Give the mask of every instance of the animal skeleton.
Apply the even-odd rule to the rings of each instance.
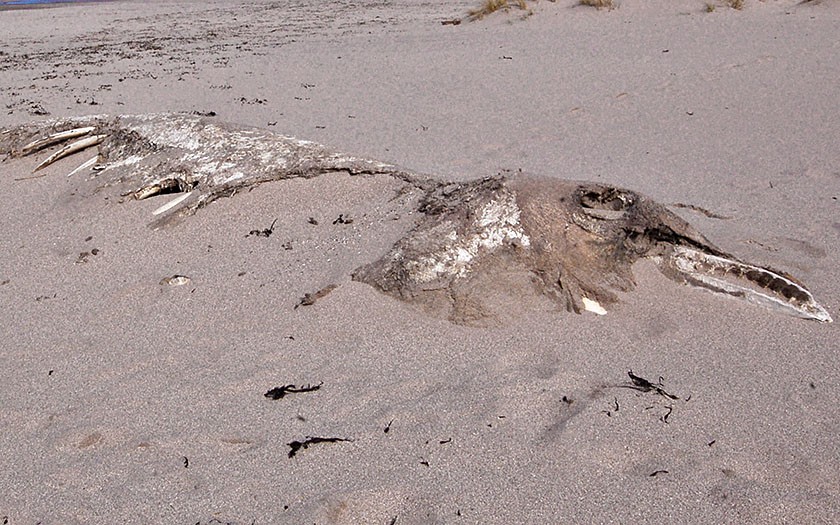
[[[56,120],[20,126],[0,132],[0,152],[12,157],[30,155],[57,144],[60,148],[35,167],[37,172],[70,155],[98,146],[97,155],[70,172],[70,176],[87,170],[99,188],[119,187],[123,195],[141,199],[170,192],[180,195],[155,211],[154,228],[170,225],[216,199],[264,182],[298,177],[309,178],[332,172],[389,176],[422,195],[415,210],[420,212],[414,228],[378,259],[357,269],[352,276],[390,295],[456,322],[470,323],[490,315],[486,300],[513,278],[575,312],[587,310],[602,314],[618,300],[615,292],[633,289],[632,264],[644,256],[656,260],[661,271],[672,279],[766,306],[799,317],[830,323],[830,315],[801,283],[782,272],[744,262],[714,246],[690,225],[663,206],[635,192],[605,185],[528,176],[494,177],[463,183],[449,183],[376,161],[339,154],[320,145],[258,129],[231,125],[192,115],[156,114],[129,116],[94,116]]]

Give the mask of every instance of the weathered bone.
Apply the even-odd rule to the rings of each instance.
[[[96,128],[92,126],[77,128],[55,133],[29,143],[21,148],[20,154],[25,156],[57,143],[89,134]]]
[[[185,192],[190,190],[194,184],[180,177],[167,177],[149,184],[133,193],[134,198],[138,200],[143,200],[150,197],[162,194],[177,193]]]
[[[192,192],[188,192],[180,195],[173,199],[167,203],[161,206],[151,213],[155,216],[160,215],[170,210],[187,199],[192,196]]]
[[[97,176],[83,182],[100,190],[114,185],[138,199],[180,191],[177,197],[155,210],[154,228],[168,225],[216,199],[268,181],[313,177],[332,172],[386,176],[398,180],[406,213],[416,212],[414,227],[384,255],[354,271],[352,278],[453,322],[474,323],[498,314],[498,310],[518,310],[528,296],[547,296],[571,311],[604,314],[618,299],[616,292],[633,290],[632,263],[643,257],[653,258],[667,277],[805,318],[831,322],[830,315],[799,282],[783,273],[745,263],[719,249],[667,208],[635,192],[605,185],[523,175],[490,178],[464,183],[447,183],[384,163],[340,154],[315,143],[277,135],[264,130],[231,125],[191,115],[163,114],[111,117],[95,116],[23,126],[0,133],[0,153],[19,154],[16,145],[41,130],[69,129],[26,144],[23,149],[30,152],[85,133],[98,133],[63,147],[39,165],[38,169],[84,148],[100,144],[98,156],[73,171],[72,175],[98,159]]]
[[[582,295],[581,299],[583,306],[584,310],[594,313],[598,315],[606,315],[607,311],[596,301],[590,299]]]
[[[101,143],[102,143],[108,135],[98,135],[94,136],[88,137],[76,141],[61,148],[39,164],[32,172],[36,172],[46,167],[60,159]]]
[[[98,155],[86,161],[73,170],[69,173],[68,173],[67,177],[70,177],[75,174],[85,169],[92,167],[96,163],[98,159]]]
[[[682,276],[689,283],[704,287],[716,292],[732,295],[769,308],[780,310],[790,315],[825,322],[831,322],[832,318],[824,308],[817,303],[810,292],[790,277],[774,271],[727,258],[706,253],[684,246],[675,246],[670,256],[669,262]]]

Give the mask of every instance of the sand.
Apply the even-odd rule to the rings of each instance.
[[[93,523],[836,523],[840,514],[840,365],[837,325],[807,322],[679,284],[664,278],[649,261],[635,265],[637,287],[604,317],[545,308],[508,325],[474,328],[433,318],[348,277],[353,269],[382,255],[405,230],[382,180],[338,175],[272,183],[213,203],[177,227],[154,231],[147,226],[162,200],[128,201],[74,195],[77,179],[63,176],[83,159],[65,159],[26,181],[38,158],[0,162],[2,213],[0,269],[0,518],[8,524]],[[721,247],[749,261],[785,270],[802,280],[836,319],[838,302],[840,155],[838,3],[749,0],[741,11],[719,5],[709,14],[703,2],[625,1],[611,12],[544,0],[526,17],[516,10],[461,25],[440,23],[462,17],[475,2],[288,1],[243,3],[220,1],[107,2],[0,11],[0,128],[31,121],[96,113],[214,112],[220,120],[265,128],[456,181],[521,171],[621,185],[663,202],[695,205],[729,218],[714,219],[686,208],[672,208]],[[678,399],[632,389],[628,371],[657,383]],[[311,305],[295,308],[302,297],[333,283],[339,287]],[[269,389],[291,385],[320,388],[268,400]],[[175,274],[191,277],[184,287],[159,284]],[[347,439],[292,448],[310,437]],[[271,237],[247,236],[278,219]],[[351,224],[332,223],[341,214],[355,218]]]

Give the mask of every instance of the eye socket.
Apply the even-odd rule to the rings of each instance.
[[[579,202],[581,206],[585,208],[615,211],[625,211],[633,205],[635,200],[633,195],[625,191],[615,188],[607,187],[598,191],[582,188],[579,191]]]

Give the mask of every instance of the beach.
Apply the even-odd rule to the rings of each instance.
[[[379,523],[838,523],[840,503],[840,365],[837,325],[800,319],[669,280],[647,259],[633,265],[636,285],[603,315],[571,312],[552,304],[480,326],[442,320],[350,277],[386,252],[415,224],[389,179],[340,173],[270,182],[213,202],[170,228],[149,227],[166,196],[138,200],[82,191],[85,173],[65,176],[88,157],[76,154],[33,174],[44,154],[0,160],[3,205],[0,235],[0,429],[0,522],[9,524],[174,523],[228,524]],[[182,112],[304,139],[454,183],[521,172],[630,188],[666,205],[729,254],[796,276],[835,318],[839,302],[840,112],[840,5],[832,1],[747,1],[741,10],[722,3],[624,0],[612,10],[544,0],[468,21],[474,1],[174,1],[119,1],[0,11],[0,129],[74,116]]]

